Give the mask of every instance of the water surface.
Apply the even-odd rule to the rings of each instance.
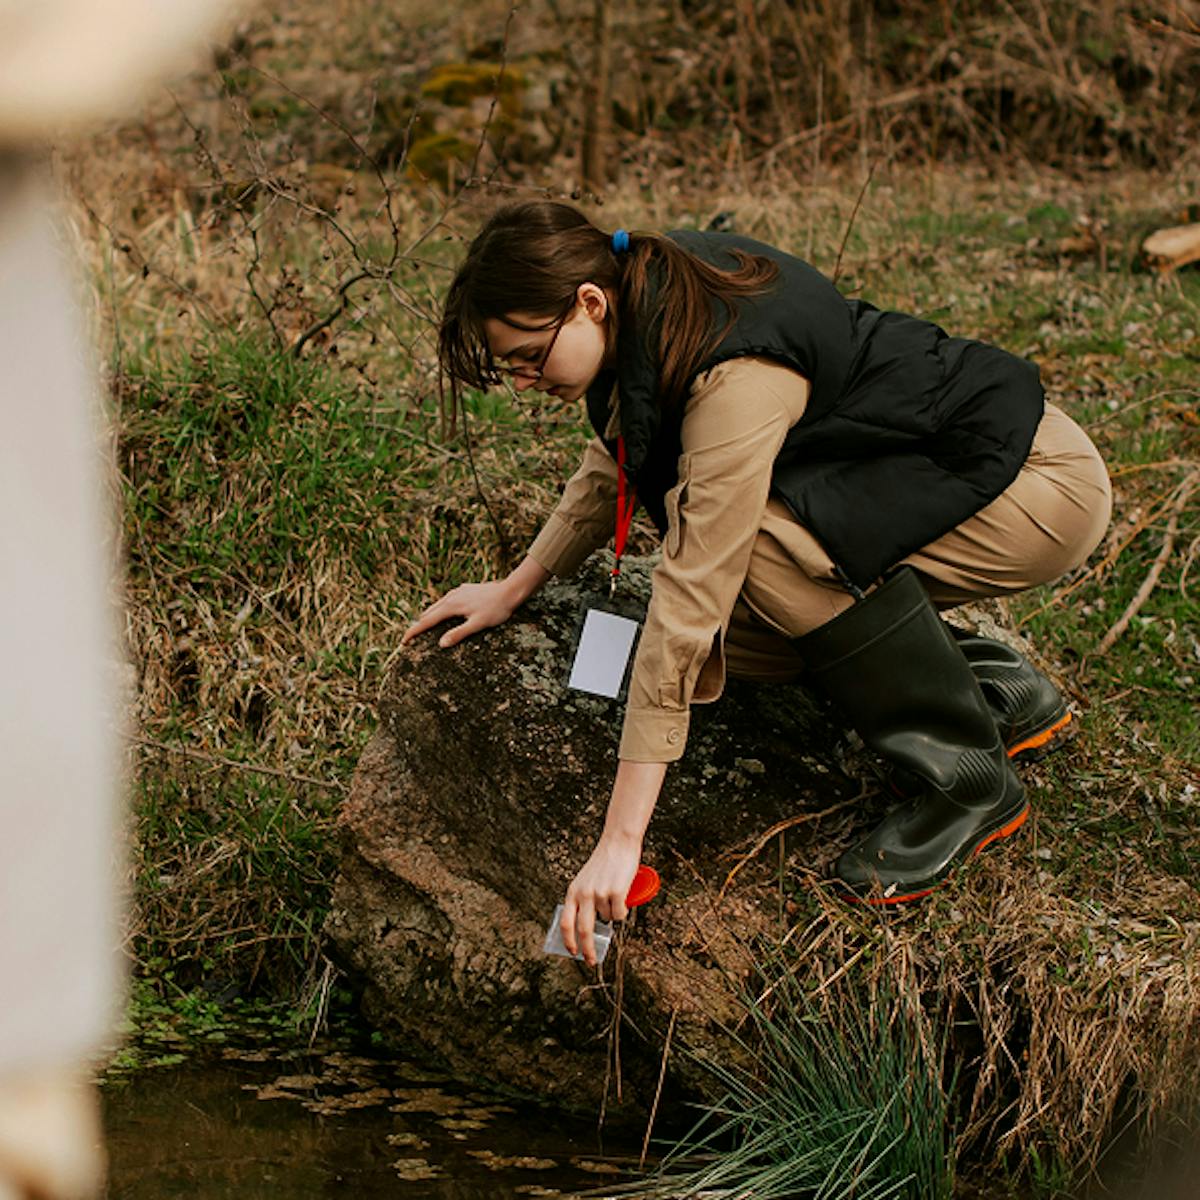
[[[338,1051],[315,1056],[229,1050],[217,1059],[152,1069],[104,1086],[104,1104],[110,1163],[109,1200],[158,1200],[185,1195],[198,1200],[298,1200],[302,1197],[351,1196],[364,1199],[403,1196],[412,1200],[496,1200],[569,1195],[617,1180],[636,1157],[636,1137],[627,1133],[621,1145],[599,1135],[595,1124],[504,1099],[410,1064],[378,1061]]]

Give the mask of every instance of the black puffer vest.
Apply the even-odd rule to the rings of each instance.
[[[936,324],[842,297],[825,277],[801,260],[739,235],[682,231],[669,234],[681,246],[718,267],[737,268],[733,248],[771,259],[779,268],[779,277],[769,292],[740,300],[734,326],[698,369],[697,375],[726,360],[754,354],[781,362],[809,378],[812,393],[804,416],[790,431],[774,465],[772,489],[820,541],[847,580],[864,589],[904,557],[962,523],[1001,493],[1015,478],[1027,456],[1045,404],[1035,365],[984,343],[949,337]],[[619,332],[616,370],[603,373],[588,391],[589,420],[602,438],[609,421],[609,397],[616,381],[629,475],[645,508],[662,533],[666,530],[665,495],[678,481],[682,409],[663,412],[658,403],[658,365],[652,336],[635,329]],[[724,312],[713,312],[718,328],[724,324]],[[615,441],[605,441],[615,457]]]

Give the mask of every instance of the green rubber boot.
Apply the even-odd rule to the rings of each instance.
[[[1054,684],[1017,651],[997,640],[970,633],[948,625],[971,668],[995,719],[1010,758],[1016,761],[1036,761],[1057,749],[1070,737],[1072,716],[1063,697]]]
[[[905,567],[841,615],[795,642],[816,684],[841,708],[866,745],[916,783],[916,792],[885,817],[879,826],[841,854],[834,875],[852,895],[869,903],[890,904],[925,896],[958,866],[990,843],[1014,833],[1028,816],[1028,806],[993,716],[968,663],[946,624],[940,620],[915,572]]]

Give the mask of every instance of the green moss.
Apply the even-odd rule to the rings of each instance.
[[[453,133],[436,133],[416,140],[410,147],[406,161],[410,170],[434,182],[441,184],[447,182],[448,178],[458,174],[454,167],[466,167],[474,160],[479,144]]]
[[[447,63],[436,68],[422,85],[421,94],[425,97],[452,107],[467,107],[477,98],[496,96],[502,111],[511,116],[519,113],[526,82],[524,75],[517,69],[494,63]]]

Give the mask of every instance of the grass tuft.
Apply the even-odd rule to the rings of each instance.
[[[756,990],[742,995],[743,1016],[732,1036],[745,1055],[743,1063],[705,1062],[722,1092],[719,1101],[704,1108],[702,1118],[667,1154],[649,1191],[641,1184],[635,1194],[683,1199],[705,1196],[753,1197],[757,1200],[835,1200],[850,1196],[866,1200],[944,1200],[953,1192],[955,1160],[949,1096],[943,1086],[945,1034],[925,1011],[911,981],[886,976],[875,984],[846,975],[823,989],[809,989],[781,957],[767,957],[754,978]]]

